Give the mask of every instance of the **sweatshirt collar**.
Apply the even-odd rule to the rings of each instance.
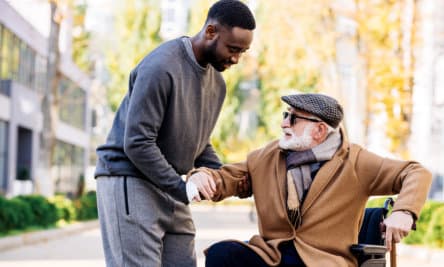
[[[190,38],[186,36],[183,36],[181,39],[185,47],[186,52],[189,57],[199,70],[204,71],[205,71],[209,69],[209,64],[205,67],[203,67],[198,63],[192,48],[192,44]]]

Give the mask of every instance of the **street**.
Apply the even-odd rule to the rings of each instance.
[[[0,252],[0,267],[80,267],[94,267],[105,266],[103,258],[99,228],[81,232],[81,233],[45,242]],[[196,236],[196,248],[198,260],[198,267],[204,267],[204,256],[202,251],[212,243],[222,239],[230,239],[248,240],[251,235],[256,233],[256,224],[249,221],[249,213],[250,207],[246,206],[198,205],[193,205],[192,211],[196,226],[197,231]],[[406,255],[398,256],[398,266],[403,267],[419,267],[423,266],[432,267],[442,266],[442,259],[432,255],[415,255],[409,252],[407,257]]]

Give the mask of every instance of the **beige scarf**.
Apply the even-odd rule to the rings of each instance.
[[[320,167],[322,162],[330,160],[338,149],[341,143],[341,136],[339,132],[332,132],[324,142],[311,149],[300,151],[288,151],[286,159],[287,179],[287,210],[289,218],[292,223],[296,228],[300,226],[302,222],[301,211],[301,206],[306,195],[311,185],[313,177],[312,178],[312,173],[316,173]]]

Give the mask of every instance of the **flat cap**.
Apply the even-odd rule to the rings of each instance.
[[[343,109],[336,99],[326,95],[318,94],[307,93],[305,94],[299,94],[284,96],[281,99],[293,108],[304,111],[313,115],[314,115],[322,120],[326,123],[334,128],[336,128],[343,119]]]

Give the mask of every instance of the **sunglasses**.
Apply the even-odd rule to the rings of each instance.
[[[293,113],[287,112],[283,112],[283,118],[284,120],[288,118],[289,116],[290,120],[290,125],[292,126],[296,123],[296,119],[301,119],[314,122],[323,122],[320,120],[315,118],[311,118],[298,115],[297,115]]]

